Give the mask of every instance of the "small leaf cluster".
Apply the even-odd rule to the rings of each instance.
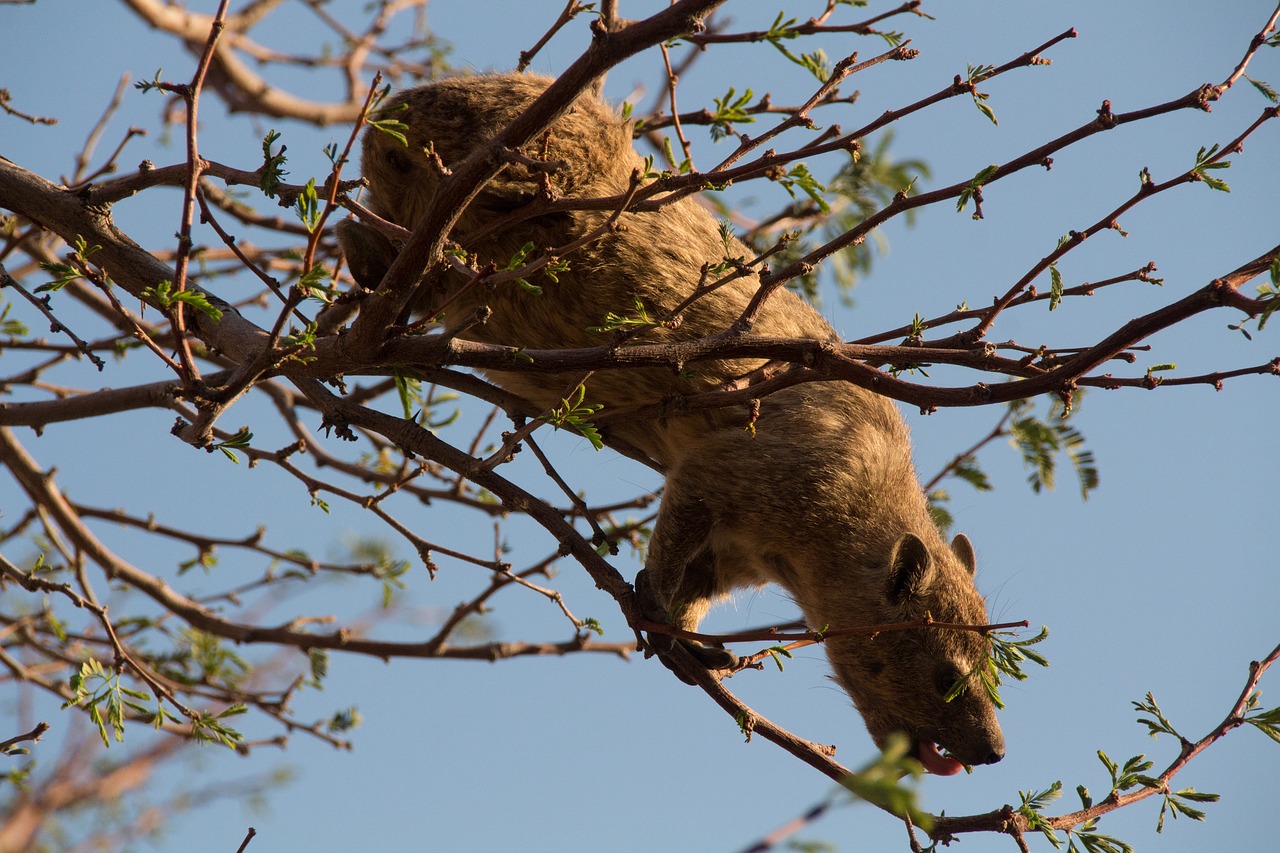
[[[390,607],[394,602],[394,594],[407,588],[404,579],[412,567],[409,561],[396,558],[391,543],[379,537],[360,537],[347,544],[352,556],[364,564],[368,574],[381,582],[381,605],[384,609]]]
[[[1264,81],[1257,80],[1244,74],[1245,79],[1268,100],[1272,103],[1280,103],[1280,95],[1274,88]]]
[[[969,84],[974,103],[978,110],[991,121],[994,125],[998,125],[998,121],[991,107],[986,104],[990,94],[978,92],[976,84],[989,76],[994,71],[994,67],[990,65],[976,66],[968,65],[966,81]]]
[[[797,23],[797,18],[785,19],[785,12],[780,12],[762,39],[768,42],[790,61],[806,69],[821,82],[826,82],[832,74],[830,63],[824,51],[819,49],[812,53],[797,55],[788,50],[781,42],[797,38],[799,34],[794,28]]]
[[[713,114],[710,129],[710,134],[713,141],[718,141],[732,134],[734,129],[730,126],[734,123],[753,123],[756,119],[745,111],[753,96],[753,90],[747,89],[741,96],[737,95],[734,87],[730,87],[723,98],[715,98],[716,109]]]
[[[381,581],[381,606],[385,609],[391,608],[394,603],[395,593],[404,591],[407,587],[403,577],[409,573],[411,565],[407,560],[395,560],[383,557],[373,569],[372,575]]]
[[[62,705],[63,709],[74,705],[86,708],[91,720],[98,730],[104,746],[109,748],[113,737],[116,742],[123,742],[125,712],[128,708],[144,718],[154,719],[158,728],[166,718],[172,719],[171,715],[161,709],[158,713],[140,703],[152,699],[148,694],[124,686],[119,672],[110,672],[97,660],[91,657],[82,663],[79,669],[69,677],[69,686],[74,696]]]
[[[1000,168],[998,164],[991,164],[978,172],[961,192],[957,199],[957,212],[963,212],[970,200],[977,198],[981,189],[996,173]],[[982,218],[980,210],[976,209],[971,218],[978,219]]]
[[[168,313],[180,304],[186,305],[216,322],[221,321],[222,311],[210,303],[206,295],[201,291],[189,289],[174,292],[172,282],[167,279],[160,282],[154,287],[144,288],[141,295],[144,299],[152,301],[160,308]]]
[[[252,433],[247,427],[243,427],[231,437],[213,444],[209,447],[209,451],[216,450],[220,451],[234,463],[238,464],[240,458],[232,451],[237,449],[242,450],[249,447],[253,437]]]
[[[974,679],[980,681],[990,700],[997,708],[1003,709],[1005,705],[999,693],[999,688],[1005,675],[1019,681],[1027,680],[1028,674],[1022,669],[1022,662],[1028,660],[1042,667],[1049,667],[1049,661],[1032,647],[1048,638],[1047,626],[1043,626],[1036,636],[1022,640],[1008,639],[1017,635],[1012,632],[1002,631],[992,631],[986,634],[988,650],[984,660],[974,669],[960,677],[944,697],[944,701],[950,702],[962,695]]]
[[[901,817],[908,818],[914,824],[927,832],[933,825],[933,817],[919,805],[918,791],[902,783],[903,778],[916,779],[922,775],[923,769],[917,760],[911,756],[911,744],[905,735],[897,733],[891,735],[882,753],[877,760],[840,780],[840,784],[858,798],[879,806]]]
[[[857,226],[868,217],[889,204],[899,195],[909,193],[917,179],[930,177],[930,170],[925,162],[915,159],[894,159],[890,153],[893,137],[892,131],[883,131],[872,146],[866,139],[859,140],[859,147],[828,183],[826,197],[833,214],[819,223],[823,243],[831,240]],[[878,228],[870,233],[867,240],[845,249],[829,259],[830,272],[842,291],[847,291],[870,270],[875,250],[886,251],[888,242]],[[810,250],[803,240],[795,240],[797,258]],[[909,225],[915,221],[915,210],[907,210],[906,221]]]
[[[17,791],[24,792],[28,791],[28,780],[36,765],[35,761],[30,761],[19,767],[0,774],[0,782],[5,782],[13,786]],[[20,749],[8,752],[5,754],[17,755],[28,754],[30,750]]]
[[[1210,163],[1219,151],[1219,146],[1215,144],[1208,148],[1201,147],[1196,156],[1195,165],[1191,171],[1192,178],[1203,182],[1212,189],[1224,192],[1230,192],[1230,187],[1226,182],[1209,174],[1210,171],[1230,168],[1230,161],[1223,160]]]
[[[306,298],[312,298],[326,304],[330,303],[338,294],[338,290],[332,282],[331,271],[324,264],[314,264],[300,276],[296,286]]]
[[[1280,744],[1280,707],[1268,710],[1261,710],[1245,716],[1244,721],[1260,730],[1267,736]],[[1247,701],[1245,708],[1246,712],[1253,711],[1258,705],[1260,701],[1260,692],[1254,692]]]
[[[1192,788],[1170,791],[1163,780],[1145,774],[1153,765],[1143,755],[1133,756],[1121,768],[1100,749],[1097,754],[1111,776],[1111,797],[1134,787],[1140,786],[1159,792],[1163,798],[1156,829],[1157,833],[1162,832],[1166,815],[1171,815],[1175,820],[1181,815],[1197,821],[1205,820],[1205,813],[1190,803],[1216,802],[1219,798],[1218,794],[1199,792]],[[1143,700],[1131,704],[1143,715],[1138,717],[1138,722],[1146,726],[1150,735],[1154,738],[1161,734],[1172,735],[1185,745],[1187,741],[1174,727],[1158,706],[1152,694],[1148,692]]]
[[[376,117],[367,118],[366,123],[371,127],[397,140],[407,148],[408,146],[407,132],[409,128],[407,124],[393,117],[394,115],[407,112],[408,105],[403,103],[392,109],[379,109]],[[382,88],[376,97],[376,103],[380,103],[388,96],[391,86],[387,85]]]
[[[309,233],[314,233],[319,226],[321,219],[321,206],[314,178],[309,178],[304,188],[298,195],[295,205],[295,210],[303,224]]]
[[[158,68],[151,80],[140,81],[134,84],[134,88],[144,93],[148,93],[152,91],[172,91],[174,87],[170,84],[165,82],[161,79],[162,72],[162,68]]]
[[[664,152],[668,162],[676,164],[676,169],[678,173],[683,175],[691,173],[693,169],[693,164],[691,159],[687,157],[677,161],[673,146],[672,140],[669,136],[662,139]],[[670,172],[664,172],[663,177],[669,176]]]
[[[1142,754],[1131,757],[1121,767],[1101,749],[1097,751],[1098,758],[1108,771],[1111,779],[1111,788],[1107,798],[1116,796],[1123,792],[1140,785],[1144,787],[1159,788],[1159,783],[1144,773],[1153,766],[1153,762],[1149,760]]]
[[[1174,792],[1164,791],[1162,804],[1156,831],[1161,834],[1166,814],[1170,814],[1176,820],[1181,814],[1195,821],[1204,821],[1206,816],[1204,812],[1190,805],[1189,802],[1217,802],[1220,798],[1218,794],[1198,792],[1193,788],[1187,788]]]
[[[458,395],[450,392],[436,395],[434,385],[430,394],[424,394],[420,380],[397,369],[394,375],[394,381],[405,419],[414,421],[430,431],[439,430],[457,421],[461,416],[461,410],[455,407],[451,413],[435,416],[433,412],[433,407],[458,400]]]
[[[992,491],[994,487],[985,473],[979,466],[974,455],[967,455],[954,461],[947,474],[968,483],[979,492]],[[944,505],[950,498],[949,492],[941,487],[927,492],[928,509],[935,524],[944,532],[951,528],[954,519]]]
[[[1049,310],[1054,311],[1061,303],[1063,296],[1063,279],[1060,271],[1055,262],[1049,266],[1051,286],[1049,304]]]
[[[39,267],[54,276],[53,280],[35,288],[35,293],[48,292],[57,292],[73,281],[84,277],[83,273],[77,267],[61,262],[40,262]],[[73,250],[72,257],[83,263],[87,264],[90,257],[101,249],[100,245],[89,246],[86,240],[78,234],[73,242]]]
[[[536,248],[534,242],[527,242],[516,252],[503,268],[503,271],[512,271],[520,269],[525,266],[528,258]],[[534,295],[541,295],[543,292],[542,288],[529,282],[524,277],[516,278],[516,283],[524,290]],[[568,267],[557,266],[556,270],[549,274],[550,279],[557,282],[556,272],[562,271]]]
[[[326,729],[332,733],[343,733],[358,727],[363,721],[362,715],[356,706],[335,712],[326,723]]]
[[[603,404],[593,404],[585,403],[586,388],[585,384],[579,384],[573,394],[561,400],[561,405],[538,418],[558,428],[571,428],[577,431],[591,443],[594,449],[599,450],[603,448],[603,440],[597,429],[587,420],[603,408]]]
[[[202,712],[192,720],[192,734],[197,743],[217,743],[234,749],[243,739],[243,735],[223,722],[227,718],[244,714],[248,709],[246,705],[237,703],[216,714]]]
[[[290,332],[280,338],[280,343],[286,353],[285,360],[301,363],[307,363],[315,361],[315,356],[305,354],[315,351],[318,328],[318,324],[310,321],[301,332],[295,327],[291,327]]]
[[[1028,479],[1034,490],[1054,488],[1057,456],[1064,452],[1071,461],[1084,498],[1099,484],[1099,474],[1092,453],[1084,449],[1084,438],[1078,431],[1066,425],[1067,409],[1056,400],[1047,420],[1042,421],[1031,413],[1034,405],[1028,401],[1013,401],[1005,417],[1009,424],[993,432],[986,441],[1009,435],[1011,445],[1020,452],[1025,464],[1033,469]],[[944,474],[966,481],[979,491],[989,491],[994,487],[971,453],[954,460]],[[928,492],[929,511],[941,530],[951,527],[952,519],[944,504],[951,499],[946,489],[938,488]]]
[[[264,138],[262,144],[263,164],[259,171],[259,187],[266,196],[274,198],[278,195],[283,179],[289,173],[283,168],[287,161],[286,152],[287,146],[281,145],[277,152],[272,153],[272,147],[282,136],[272,128]]]
[[[252,673],[252,666],[248,661],[234,651],[221,639],[211,634],[192,628],[186,628],[177,637],[174,649],[162,655],[153,656],[152,660],[159,672],[166,678],[183,685],[207,684],[236,689]]]
[[[1147,692],[1143,701],[1136,701],[1131,703],[1137,711],[1148,716],[1139,716],[1137,721],[1147,727],[1149,735],[1154,739],[1160,734],[1168,734],[1180,740],[1185,741],[1182,735],[1177,732],[1158,706],[1151,692]]]
[[[28,327],[22,321],[15,319],[10,319],[8,315],[13,306],[7,302],[0,312],[0,333],[14,337],[21,337],[26,336],[29,332]]]
[[[1017,810],[1026,820],[1029,829],[1042,833],[1055,849],[1063,850],[1063,843],[1057,832],[1041,814],[1047,805],[1062,796],[1062,781],[1055,781],[1050,787],[1042,791],[1019,791],[1021,803]],[[1066,853],[1132,853],[1133,849],[1129,844],[1116,838],[1095,832],[1098,822],[1096,817],[1083,823],[1079,829],[1066,829]],[[1088,792],[1082,785],[1076,789],[1084,808],[1090,808],[1092,801]]]
[[[1261,332],[1271,316],[1280,306],[1280,258],[1276,258],[1269,267],[1269,280],[1257,286],[1256,291],[1259,299],[1262,303],[1263,309],[1257,317],[1257,330]],[[1237,324],[1229,324],[1227,328],[1240,332],[1248,340],[1252,340],[1252,334],[1243,326],[1252,318],[1246,318]]]
[[[1084,447],[1085,439],[1079,431],[1066,423],[1069,413],[1065,406],[1056,402],[1047,420],[1043,421],[1031,414],[1033,404],[1028,401],[1015,401],[1009,405],[1014,415],[1008,429],[1011,444],[1021,453],[1025,465],[1033,469],[1027,480],[1037,494],[1043,489],[1052,490],[1055,485],[1058,454],[1065,454],[1074,468],[1083,498],[1088,499],[1089,493],[1099,485],[1099,475],[1094,454]]]
[[[796,192],[797,188],[806,194],[821,210],[825,214],[830,214],[830,207],[823,194],[826,189],[810,172],[806,164],[800,163],[792,167],[789,171],[771,176],[773,180],[783,187],[792,198],[797,198]]]
[[[601,325],[587,327],[586,332],[612,332],[627,329],[655,327],[661,325],[658,321],[650,317],[645,306],[639,296],[633,296],[634,313],[628,316],[620,315],[614,312],[608,312]]]

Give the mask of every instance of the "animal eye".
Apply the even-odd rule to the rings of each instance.
[[[386,159],[389,165],[394,169],[401,172],[409,172],[412,167],[412,163],[405,152],[396,148],[392,148],[387,151]]]
[[[965,677],[959,668],[951,664],[947,664],[939,668],[936,673],[935,688],[939,694],[945,696]]]

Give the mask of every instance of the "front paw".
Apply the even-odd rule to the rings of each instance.
[[[734,669],[739,667],[740,661],[737,655],[725,649],[711,646],[693,640],[676,638],[666,634],[651,631],[646,633],[646,641],[666,666],[687,683],[694,683],[674,666],[669,656],[674,647],[678,644],[685,649],[703,666],[711,670]],[[674,620],[654,592],[646,570],[640,570],[635,581],[637,603],[642,614],[648,621],[663,624],[673,624]]]
[[[711,670],[730,670],[740,668],[740,659],[736,654],[726,649],[712,646],[690,640],[679,640],[680,644],[696,658],[702,665]]]

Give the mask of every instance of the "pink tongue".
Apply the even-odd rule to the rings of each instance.
[[[952,758],[943,756],[938,750],[934,743],[927,741],[921,741],[917,749],[917,757],[928,772],[935,775],[944,776],[954,775],[963,770],[964,764]]]

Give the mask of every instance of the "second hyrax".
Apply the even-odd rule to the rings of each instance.
[[[694,631],[713,602],[734,590],[774,582],[791,593],[813,629],[834,629],[904,621],[930,614],[938,622],[986,624],[986,605],[974,586],[975,555],[965,536],[946,543],[930,518],[913,466],[907,428],[891,401],[843,381],[798,384],[762,398],[753,428],[746,407],[655,418],[627,417],[631,410],[663,402],[675,413],[679,396],[718,388],[760,366],[759,360],[693,361],[679,370],[652,368],[595,372],[586,384],[587,401],[604,405],[599,415],[605,433],[653,456],[667,471],[664,495],[645,566],[636,579],[637,597],[649,618]],[[649,318],[663,320],[696,289],[708,266],[753,254],[734,239],[726,246],[715,219],[690,198],[648,212],[624,213],[613,230],[565,257],[569,270],[532,279],[540,294],[512,282],[496,288],[464,287],[466,277],[452,273],[416,306],[428,316],[444,308],[446,326],[472,316],[482,305],[493,311],[486,323],[465,328],[464,338],[533,350],[600,346],[612,336],[595,330],[609,314],[637,317],[637,300]],[[937,774],[1001,760],[1005,744],[991,702],[979,683],[949,703],[943,697],[958,679],[985,665],[986,641],[974,632],[923,629],[831,639],[824,644],[836,678],[852,697],[878,746],[896,731],[907,734],[921,763]],[[642,161],[631,145],[631,126],[599,99],[584,95],[534,144],[529,145],[478,193],[457,223],[453,237],[482,264],[504,266],[529,242],[539,252],[564,246],[606,222],[609,211],[574,210],[518,216],[540,198],[589,199],[622,195]],[[447,80],[398,93],[380,110],[407,125],[408,144],[374,128],[364,136],[362,167],[369,184],[367,204],[377,215],[411,230],[429,205],[447,167],[455,166],[492,138],[546,89],[549,78],[503,74]],[[725,284],[684,309],[678,321],[631,338],[646,343],[697,339],[725,331],[740,317],[760,283],[754,273]],[[830,326],[801,298],[783,289],[769,297],[750,332],[759,336],[839,340]],[[373,288],[395,255],[390,242],[351,220],[339,232],[358,279]],[[556,406],[574,377],[531,370],[489,373],[496,382],[541,407]],[[708,667],[733,666],[732,652],[683,642]],[[671,640],[651,635],[654,648],[670,654]],[[484,229],[499,216],[511,223],[500,229]]]

